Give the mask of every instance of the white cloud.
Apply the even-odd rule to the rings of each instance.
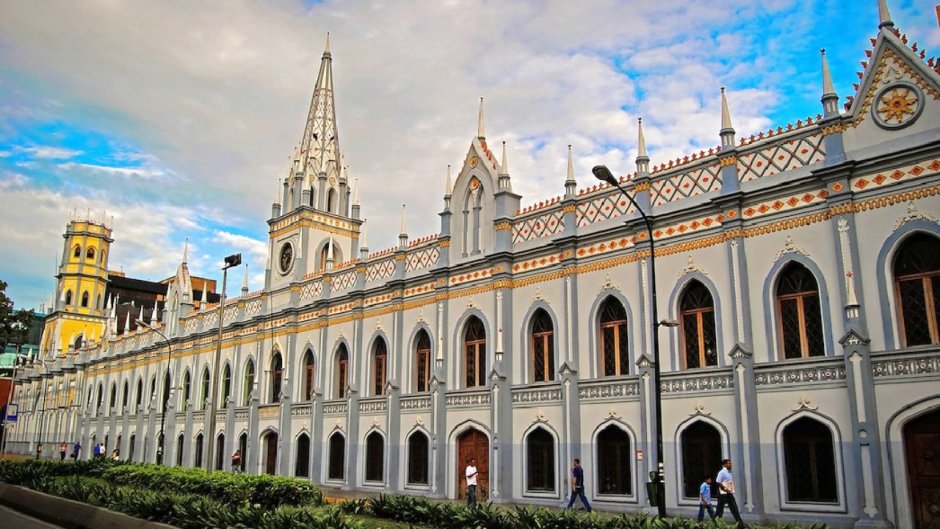
[[[159,179],[168,176],[168,173],[163,169],[152,167],[135,167],[111,166],[83,163],[68,162],[57,165],[59,168],[67,170],[78,169],[82,169],[98,173],[126,178],[138,178],[146,180],[155,179]]]
[[[33,158],[40,159],[66,159],[73,158],[84,153],[82,151],[65,148],[46,146],[34,146],[30,147],[21,147],[22,150],[32,155]]]

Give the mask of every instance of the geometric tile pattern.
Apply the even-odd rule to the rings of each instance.
[[[563,217],[563,213],[561,208],[557,208],[553,210],[543,213],[539,215],[525,218],[515,221],[512,226],[512,243],[515,244],[553,235],[564,230]]]
[[[256,315],[260,312],[261,305],[261,301],[260,297],[251,300],[246,303],[245,308],[245,314],[250,317]]]
[[[746,218],[755,218],[772,213],[777,213],[825,201],[829,193],[825,187],[821,189],[791,196],[787,198],[780,198],[747,206],[742,211],[742,215]]]
[[[355,270],[351,270],[334,277],[331,283],[333,292],[343,291],[352,287],[356,283],[357,274]]]
[[[720,172],[721,168],[717,162],[710,165],[697,167],[689,171],[672,175],[667,178],[661,178],[651,182],[650,195],[651,202],[655,207],[669,202],[691,197],[719,189],[721,185]]]
[[[632,205],[629,200],[622,196],[619,190],[614,190],[603,195],[595,197],[589,201],[578,203],[576,211],[577,227],[584,227],[597,222],[621,217],[635,209]]]
[[[851,188],[855,191],[860,191],[874,188],[908,179],[934,175],[940,170],[940,159],[930,159],[911,164],[907,166],[901,167],[889,172],[866,175],[854,178],[850,182]]]
[[[768,146],[760,150],[738,155],[737,165],[739,182],[745,182],[824,161],[826,155],[823,149],[823,136],[820,130],[816,134],[792,139]]]
[[[366,274],[366,282],[371,282],[389,277],[393,275],[395,266],[393,259],[387,259],[378,263],[372,264],[367,267]]]
[[[437,263],[440,253],[438,246],[435,244],[427,247],[409,252],[406,258],[406,271],[412,271],[427,268]]]
[[[310,281],[302,285],[300,295],[300,300],[305,300],[314,298],[318,298],[322,292],[322,282],[318,280]]]

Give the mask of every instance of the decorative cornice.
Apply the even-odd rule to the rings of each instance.
[[[719,157],[719,166],[723,168],[724,167],[736,165],[739,159],[734,155],[725,157]]]
[[[495,230],[498,231],[506,231],[511,229],[512,228],[512,224],[510,222],[506,221],[501,221],[495,224]]]

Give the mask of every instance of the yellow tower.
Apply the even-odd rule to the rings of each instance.
[[[80,347],[85,340],[100,340],[108,322],[106,291],[108,280],[108,260],[111,240],[111,228],[100,222],[89,220],[72,220],[67,226],[62,257],[58,270],[55,308],[45,319],[41,353],[47,358],[63,356]]]

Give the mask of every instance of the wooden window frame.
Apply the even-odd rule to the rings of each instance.
[[[622,362],[621,357],[621,346],[620,327],[623,326],[626,330],[627,320],[615,320],[601,323],[599,329],[599,351],[601,363],[601,376],[622,376],[630,373],[621,373],[620,367]],[[604,330],[612,327],[614,331],[614,348],[615,354],[614,361],[614,373],[610,375],[605,374],[607,371],[605,362],[604,353],[606,344]]]
[[[417,340],[415,352],[415,365],[414,369],[415,377],[415,391],[421,393],[430,391],[431,354],[430,343],[430,339],[424,330]],[[425,347],[423,347],[422,340],[425,337],[429,338]],[[424,370],[421,369],[422,361],[422,357],[424,361]]]
[[[718,365],[717,360],[717,351],[715,351],[715,364],[709,365],[704,333],[705,328],[704,315],[707,313],[715,314],[714,305],[710,306],[712,307],[682,310],[679,317],[680,327],[680,349],[682,352],[682,363],[683,369],[696,369],[698,368],[688,366],[688,353],[687,349],[685,320],[687,316],[694,316],[696,322],[698,342],[696,345],[698,351],[699,363],[699,368],[713,367]],[[717,337],[717,328],[715,330]],[[715,322],[717,327],[717,319]]]
[[[779,344],[781,355],[781,359],[788,359],[786,356],[786,343],[783,325],[783,302],[796,300],[797,304],[798,325],[800,334],[800,358],[810,358],[809,349],[809,344],[805,311],[805,301],[807,297],[816,296],[816,302],[821,304],[821,297],[818,289],[814,291],[802,291],[797,293],[780,295],[776,295],[777,321],[777,327],[779,335]]]
[[[386,345],[383,340],[377,341],[374,349],[372,361],[373,375],[373,386],[372,388],[374,396],[385,396],[385,385],[387,373],[388,354]]]
[[[315,365],[313,356],[311,352],[307,351],[304,356],[304,362],[303,367],[304,371],[303,394],[304,401],[311,401],[313,398],[315,387]]]
[[[347,397],[348,377],[348,353],[344,347],[337,356],[337,363],[336,394],[338,399],[343,399]]]
[[[532,382],[550,382],[555,380],[555,364],[554,359],[555,351],[554,326],[549,315],[540,309],[533,318],[532,327],[531,340],[530,344],[532,353],[530,357],[531,362],[530,366],[532,374],[531,378]],[[535,324],[538,323],[537,318],[544,318],[549,327],[545,330],[535,332]],[[540,380],[538,377],[537,363],[539,354],[541,354],[543,366]],[[539,345],[541,345],[541,353],[539,353]]]
[[[280,395],[283,385],[283,373],[284,367],[283,362],[283,358],[278,352],[272,360],[271,379],[271,403],[277,403],[281,401],[281,395]],[[276,363],[273,361],[275,360],[279,361]]]
[[[908,347],[904,310],[904,305],[901,290],[901,283],[919,279],[922,283],[923,293],[925,298],[926,314],[930,344],[920,344],[924,345],[934,345],[940,343],[940,323],[935,310],[930,310],[935,307],[937,293],[934,292],[932,279],[940,276],[940,270],[900,276],[895,276],[894,283],[900,341],[904,347]]]

